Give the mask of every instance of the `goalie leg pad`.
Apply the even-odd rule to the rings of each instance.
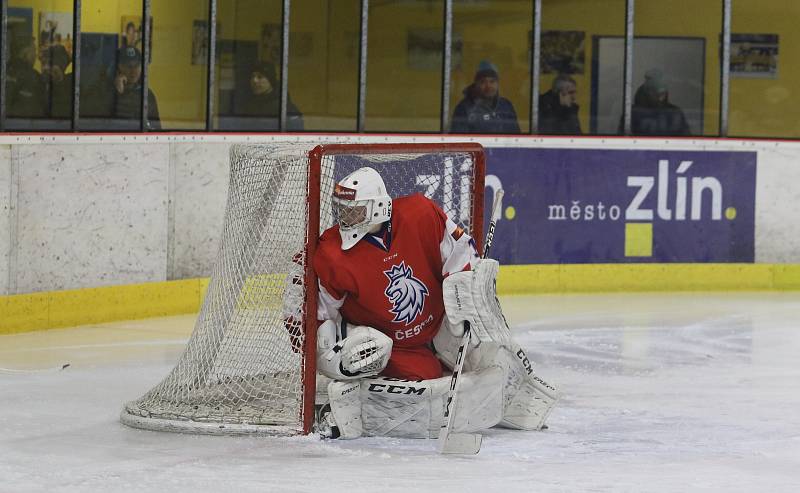
[[[330,400],[331,412],[335,424],[338,428],[339,438],[346,439],[351,439],[360,437],[363,433],[361,409],[362,411],[362,405],[360,397],[360,381],[334,381],[329,382],[328,389],[328,396]]]
[[[499,365],[504,369],[506,377],[503,385],[505,398],[503,418],[499,425],[509,428],[525,430],[538,430],[543,427],[547,418],[560,397],[560,392],[536,375],[531,364],[522,348],[512,340],[509,347],[501,347],[492,343],[471,343],[464,364],[465,371],[480,369],[493,365]],[[446,366],[453,368],[461,338],[454,337],[448,330],[443,329],[436,334],[433,340],[437,355]]]
[[[465,321],[471,322],[473,335],[481,342],[495,342],[501,344],[507,344],[510,340],[510,334],[499,303],[496,297],[495,282],[499,266],[496,260],[489,259],[481,259],[473,270],[455,273],[450,275],[444,280],[442,285],[445,310],[451,327],[456,327]]]
[[[443,423],[444,406],[450,383],[450,376],[431,380],[411,381],[380,377],[364,379],[361,385],[363,435],[409,438],[436,438]],[[489,428],[496,425],[502,417],[504,403],[503,386],[504,370],[497,365],[477,372],[466,372],[461,375],[458,401],[454,416],[454,431],[469,433]]]
[[[553,408],[560,398],[561,394],[558,390],[544,381],[534,373],[531,364],[521,347],[514,343],[510,349],[501,349],[498,353],[499,358],[506,369],[505,398],[503,417],[499,425],[508,428],[524,430],[541,430]]]

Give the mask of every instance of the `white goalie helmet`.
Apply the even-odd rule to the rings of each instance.
[[[388,194],[383,180],[377,171],[369,167],[362,167],[349,175],[335,185],[332,200],[334,219],[338,224],[342,242],[342,250],[348,250],[367,234],[373,226],[390,220],[392,211],[392,199]]]

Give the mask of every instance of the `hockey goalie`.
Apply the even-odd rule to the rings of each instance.
[[[445,399],[451,382],[445,371],[453,367],[464,330],[464,321],[471,323],[470,345],[461,378],[458,404],[454,412],[453,431],[470,433],[496,426],[525,430],[541,430],[560,393],[536,376],[523,350],[511,338],[494,291],[498,262],[478,256],[474,240],[432,201],[420,194],[391,199],[378,172],[367,166],[352,173],[335,185],[332,202],[336,224],[321,235],[312,264],[319,280],[317,362],[319,372],[317,429],[322,437],[350,439],[368,435],[413,438],[436,438],[442,425]]]

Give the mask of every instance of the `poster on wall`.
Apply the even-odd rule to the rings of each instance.
[[[282,32],[280,24],[264,24],[261,29],[261,33],[258,48],[258,56],[260,61],[271,63],[275,65],[280,65],[281,55]]]
[[[208,53],[208,23],[204,20],[193,20],[192,39],[191,62],[192,65],[202,65],[206,64]]]
[[[119,48],[122,49],[129,47],[133,47],[142,52],[143,35],[142,20],[141,16],[121,16],[121,33],[119,39]],[[148,62],[152,62],[153,51],[152,46],[153,20],[152,15],[149,19],[149,26],[151,35],[149,42],[149,55]]]
[[[753,262],[755,255],[755,197],[757,152],[646,150],[487,148],[487,187],[505,189],[501,222],[498,226],[492,254],[503,264],[655,263],[662,262]],[[493,194],[487,190],[487,202]]]
[[[407,34],[407,65],[409,69],[424,71],[433,71],[442,70],[442,58],[444,42],[441,30],[433,29],[410,29]],[[463,35],[458,32],[452,32],[451,70],[461,70],[463,57]]]
[[[73,14],[70,12],[40,12],[39,17],[39,40],[40,52],[52,46],[60,45],[65,48],[70,58],[72,57],[73,47]]]
[[[261,33],[258,46],[258,60],[262,62],[267,62],[279,67],[281,66],[282,28],[281,24],[264,24],[261,29]],[[292,31],[290,38],[289,55],[293,62],[301,62],[311,60],[314,48],[312,32]]]
[[[583,74],[585,70],[585,31],[569,31],[547,30],[541,32],[541,54],[540,71],[544,74],[556,73],[573,74]],[[532,46],[531,41],[531,31],[529,31],[529,46]]]
[[[217,62],[220,68],[219,78],[217,82],[219,90],[234,90],[234,80],[235,52],[236,42],[233,40],[218,38],[216,50]]]
[[[779,34],[751,34],[731,33],[730,77],[743,78],[760,78],[773,79],[777,78],[778,64]]]
[[[8,7],[7,12],[7,33],[9,40],[17,40],[24,39],[29,40],[33,39],[33,12],[31,8],[12,7]]]
[[[128,47],[133,47],[141,51],[142,47],[143,34],[142,29],[141,17],[131,16],[123,16],[121,19],[121,29],[120,44],[119,48],[124,49]]]

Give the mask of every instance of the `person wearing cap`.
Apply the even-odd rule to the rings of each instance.
[[[560,74],[554,79],[551,89],[539,97],[539,134],[564,135],[578,135],[582,133],[578,116],[579,106],[576,102],[577,86],[573,78],[565,74]]]
[[[512,104],[509,100],[499,95],[499,76],[497,67],[491,62],[484,60],[479,65],[475,75],[473,83],[463,90],[464,97],[455,108],[450,132],[457,133],[491,133],[512,134],[520,132],[517,116]]]
[[[119,50],[118,54],[117,73],[113,82],[114,94],[113,117],[120,119],[130,119],[139,120],[141,116],[141,99],[142,83],[141,79],[142,69],[142,53],[132,45]],[[148,87],[148,117],[145,125],[151,130],[160,130],[161,126],[156,98],[152,90]]]
[[[669,101],[669,92],[662,70],[652,68],[645,73],[645,81],[636,91],[633,104],[631,118],[631,130],[633,135],[670,136],[683,136],[691,134],[689,125],[683,111]]]
[[[42,68],[42,81],[44,92],[46,110],[50,117],[60,119],[70,118],[72,109],[72,74],[66,74],[66,70],[70,63],[70,57],[65,47],[59,44],[49,44],[49,46],[43,45],[40,49],[40,61]]]
[[[253,130],[279,130],[280,95],[279,84],[275,66],[267,62],[256,62],[251,66],[249,84],[250,91],[247,97],[243,99],[243,103],[237,113],[242,116],[252,117],[258,120]],[[303,117],[300,111],[287,94],[287,130],[292,131],[300,131],[304,129]]]

